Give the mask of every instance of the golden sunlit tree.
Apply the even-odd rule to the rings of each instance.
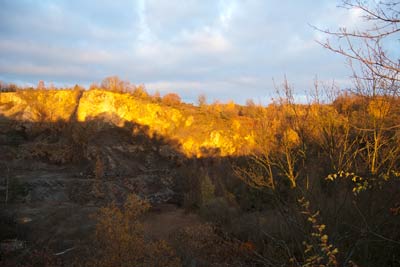
[[[169,93],[165,95],[164,95],[162,99],[163,103],[167,104],[168,105],[177,105],[181,103],[181,99],[179,95],[175,93]]]
[[[353,72],[355,94],[362,97],[362,109],[355,113],[350,122],[351,127],[358,132],[359,143],[364,145],[358,149],[357,154],[367,165],[367,171],[373,176],[388,175],[393,169],[400,152],[397,143],[396,131],[400,128],[400,119],[393,115],[397,109],[400,85],[400,59],[397,54],[387,50],[393,43],[398,45],[398,36],[400,32],[400,2],[394,1],[369,2],[357,0],[347,0],[342,2],[344,8],[359,11],[365,23],[365,28],[349,31],[345,28],[341,28],[337,31],[321,30],[339,41],[337,45],[333,44],[331,40],[321,43],[323,47],[344,56],[349,62]]]
[[[112,91],[117,92],[123,92],[125,91],[126,83],[123,81],[117,76],[109,76],[102,80],[101,84],[101,88],[103,89]]]

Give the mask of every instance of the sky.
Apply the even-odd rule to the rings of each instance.
[[[301,99],[307,90],[311,89],[316,77],[322,82],[328,84],[334,82],[343,89],[350,84],[349,78],[351,74],[344,58],[321,47],[316,41],[323,41],[328,37],[314,29],[311,25],[324,29],[335,29],[357,25],[361,19],[359,11],[337,8],[340,2],[333,0],[139,0],[0,0],[0,80],[25,85],[36,85],[40,80],[60,86],[69,86],[77,84],[88,86],[93,82],[100,83],[104,77],[116,75],[135,84],[143,84],[150,93],[159,91],[162,95],[171,92],[179,93],[186,102],[196,102],[198,95],[205,94],[209,103],[215,100],[225,101],[232,100],[243,104],[248,98],[264,103],[276,95],[276,85],[281,84],[285,76],[293,87],[297,98]]]

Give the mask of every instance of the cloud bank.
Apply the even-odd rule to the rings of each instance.
[[[74,0],[54,1],[4,0],[0,5],[0,79],[10,82],[33,84],[42,79],[59,85],[88,84],[111,75],[117,75],[134,83],[145,84],[149,91],[177,92],[187,101],[195,101],[198,94],[205,93],[209,99],[234,100],[243,104],[247,98],[264,101],[274,95],[273,79],[279,82],[286,75],[299,94],[310,88],[316,75],[322,80],[337,80],[342,87],[348,84],[349,71],[344,64],[344,59],[325,50],[314,41],[327,38],[313,29],[310,24],[322,28],[334,28],[355,25],[360,19],[358,13],[337,8],[335,1],[241,0],[184,0],[90,1]]]

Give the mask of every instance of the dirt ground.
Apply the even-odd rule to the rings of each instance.
[[[183,209],[176,206],[172,204],[160,204],[153,208],[146,214],[142,220],[144,227],[145,232],[147,236],[153,239],[157,239],[170,240],[171,236],[178,230],[186,227],[198,225],[202,222],[201,218],[197,215],[193,213],[189,213]]]

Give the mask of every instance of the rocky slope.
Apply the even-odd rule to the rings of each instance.
[[[183,192],[179,192],[179,184],[186,178],[183,169],[197,157],[240,155],[249,151],[254,144],[254,134],[247,128],[252,122],[249,118],[237,116],[228,119],[222,112],[211,112],[205,109],[184,104],[172,105],[157,101],[135,97],[131,95],[99,90],[83,91],[71,90],[0,92],[0,199],[2,208],[0,214],[0,240],[16,238],[28,241],[27,245],[50,246],[58,252],[77,247],[92,231],[94,224],[91,214],[109,202],[122,203],[128,194],[134,193],[156,205],[169,205],[182,202]],[[184,214],[177,209],[176,214]]]
[[[176,167],[184,161],[184,156],[172,149],[169,145],[158,140],[152,139],[137,130],[135,135],[132,135],[132,129],[116,127],[108,124],[96,125],[97,130],[91,133],[85,141],[82,155],[74,158],[71,154],[80,152],[73,147],[77,145],[70,136],[71,125],[45,124],[31,123],[29,128],[28,124],[2,118],[0,124],[0,196],[1,200],[0,225],[0,240],[15,238],[26,240],[31,244],[47,245],[61,251],[74,246],[89,235],[94,225],[90,216],[100,207],[112,202],[122,203],[128,194],[134,193],[148,200],[155,205],[159,203],[174,202],[176,197],[174,186],[177,174]],[[79,124],[72,127],[84,127]]]
[[[16,120],[37,122],[46,121],[54,122],[59,120],[68,121],[72,119],[82,122],[98,119],[105,120],[122,128],[126,122],[134,123],[147,127],[149,136],[159,135],[176,141],[181,152],[188,156],[209,156],[211,152],[217,152],[221,156],[237,155],[247,153],[254,145],[254,134],[248,127],[254,122],[246,117],[235,116],[234,118],[228,118],[221,112],[212,112],[196,107],[183,104],[176,106],[172,106],[145,98],[140,98],[130,95],[101,90],[80,91],[76,90],[56,90],[39,91],[38,90],[4,93],[0,93],[0,115]]]

